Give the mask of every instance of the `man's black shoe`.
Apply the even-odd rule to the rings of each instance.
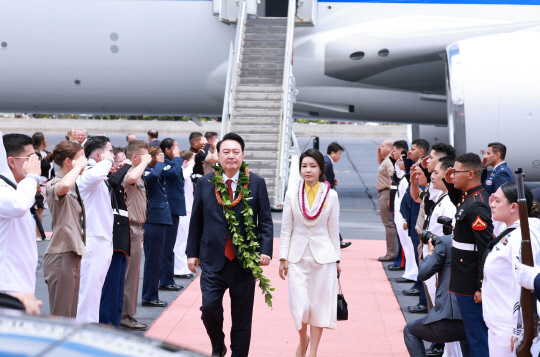
[[[165,307],[169,304],[167,302],[159,300],[151,300],[153,301],[142,300],[142,306],[159,307]]]
[[[210,356],[213,357],[222,357],[226,356],[227,350],[226,346],[225,345],[223,351],[220,355],[220,353],[214,353]]]
[[[410,313],[427,313],[428,311],[427,306],[426,306],[419,303],[416,305],[412,306],[408,306],[407,308]]]
[[[444,353],[444,344],[443,347],[435,346],[434,347],[427,350],[426,351],[426,356],[438,357],[442,357]]]
[[[411,288],[409,289],[403,290],[402,293],[407,296],[418,296],[420,295],[420,291],[419,289]]]
[[[414,283],[417,281],[401,277],[398,278],[396,278],[396,282],[399,283]]]
[[[172,277],[176,278],[185,279],[190,279],[194,277],[194,274],[183,274],[179,275],[175,275]]]
[[[177,291],[179,291],[183,289],[184,287],[180,285],[174,284],[170,284],[172,285],[160,286],[159,285],[159,290]]]
[[[341,242],[340,244],[340,248],[343,249],[347,248],[348,247],[353,243],[351,242]]]
[[[393,271],[400,271],[405,270],[405,268],[398,265],[392,264],[390,265],[388,265],[388,270]]]

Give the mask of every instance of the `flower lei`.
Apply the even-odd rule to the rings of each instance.
[[[265,302],[272,308],[272,293],[275,289],[271,287],[270,280],[263,273],[260,263],[260,253],[255,250],[261,245],[257,242],[257,238],[253,232],[254,225],[253,216],[253,210],[249,205],[247,199],[249,197],[250,191],[248,187],[250,174],[246,162],[242,162],[240,170],[237,188],[235,192],[239,193],[237,199],[233,201],[229,196],[227,184],[223,182],[223,175],[224,171],[219,163],[213,166],[215,173],[211,181],[215,186],[216,197],[219,204],[223,207],[224,215],[228,224],[232,237],[232,243],[238,247],[238,257],[242,262],[244,268],[249,268],[259,285],[265,297]],[[244,223],[246,234],[245,238],[241,236],[238,229],[239,223],[232,208],[242,201],[245,206],[241,212],[244,219]]]
[[[326,181],[323,183],[326,184],[326,191],[321,199],[318,211],[315,216],[311,216],[307,213],[304,192],[305,194],[305,187],[304,180],[300,180],[298,189],[297,189],[294,202],[296,210],[299,215],[302,222],[306,227],[311,227],[316,225],[320,222],[322,209],[323,209],[330,189],[330,184]]]

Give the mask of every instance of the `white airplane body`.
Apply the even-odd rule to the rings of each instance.
[[[215,16],[212,1],[62,0],[0,0],[0,112],[216,116],[222,113],[230,43],[234,40],[236,27],[222,22]],[[468,125],[460,125],[459,116],[453,115],[447,92],[447,47],[471,39],[534,31],[540,22],[540,1],[463,1],[459,3],[439,0],[416,3],[406,0],[376,2],[316,2],[315,26],[295,28],[293,70],[299,92],[294,109],[296,118],[325,119],[437,125],[449,125],[451,142],[476,151],[485,149],[486,141],[474,146],[472,133],[490,125],[492,117],[482,116],[482,109],[467,114],[467,100],[476,101],[480,96],[465,98],[465,115]],[[520,90],[529,93],[521,98],[516,94],[514,105],[534,116],[538,109],[535,102],[538,89],[522,86]],[[519,63],[519,56],[529,56],[539,45],[529,39],[506,63]],[[510,148],[519,141],[509,130],[499,130],[488,141],[502,141]],[[530,153],[510,151],[509,155],[527,171],[527,163],[535,160]],[[482,71],[482,63],[476,63],[471,73],[481,72],[480,81],[490,77]],[[501,98],[492,97],[481,105],[498,106]],[[539,71],[528,62],[525,74]],[[507,71],[505,63],[490,70]]]

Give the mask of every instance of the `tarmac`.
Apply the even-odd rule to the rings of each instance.
[[[336,140],[346,148],[341,160],[333,165],[339,183],[337,187],[340,203],[340,230],[344,240],[353,242],[349,248],[342,250],[342,288],[349,305],[349,321],[338,322],[338,330],[325,332],[321,340],[319,356],[408,356],[403,341],[402,330],[406,322],[426,315],[410,314],[405,307],[418,303],[418,297],[405,297],[401,292],[412,284],[397,284],[394,279],[401,276],[401,272],[389,272],[385,267],[391,263],[379,263],[376,258],[385,254],[385,232],[379,215],[375,185],[378,164],[376,158],[377,148],[385,138],[404,139],[405,135],[395,136],[384,137],[320,136],[320,147],[324,153],[329,143]],[[152,325],[145,335],[209,353],[209,342],[200,317],[200,294],[199,281],[197,276],[191,280],[177,279],[177,283],[187,287],[182,292],[160,291],[160,299],[169,302],[168,308],[143,307],[139,305],[136,319]],[[297,337],[288,308],[286,283],[277,276],[277,253],[267,270],[276,289],[274,309],[269,309],[260,295],[256,293],[256,301],[251,355],[258,357],[262,356],[293,355],[296,347]],[[44,252],[49,242],[38,242],[39,258],[37,277],[36,296],[44,302],[42,312],[45,316],[49,313],[47,289],[41,267]],[[281,226],[281,212],[273,212],[274,237],[279,238]],[[50,148],[63,139],[64,133],[46,133]],[[110,134],[112,146],[125,146],[125,134]],[[188,148],[188,134],[173,135],[183,150]],[[298,137],[300,149],[312,148],[312,137]],[[51,231],[50,215],[45,210],[44,225],[46,230]],[[143,334],[144,330],[130,333]],[[275,249],[280,245],[276,238]]]

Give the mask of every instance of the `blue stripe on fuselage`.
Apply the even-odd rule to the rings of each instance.
[[[334,3],[338,2],[349,3],[379,3],[412,4],[454,4],[458,5],[462,4],[475,5],[540,5],[540,0],[422,0],[354,0],[325,0],[320,2],[329,2]]]

